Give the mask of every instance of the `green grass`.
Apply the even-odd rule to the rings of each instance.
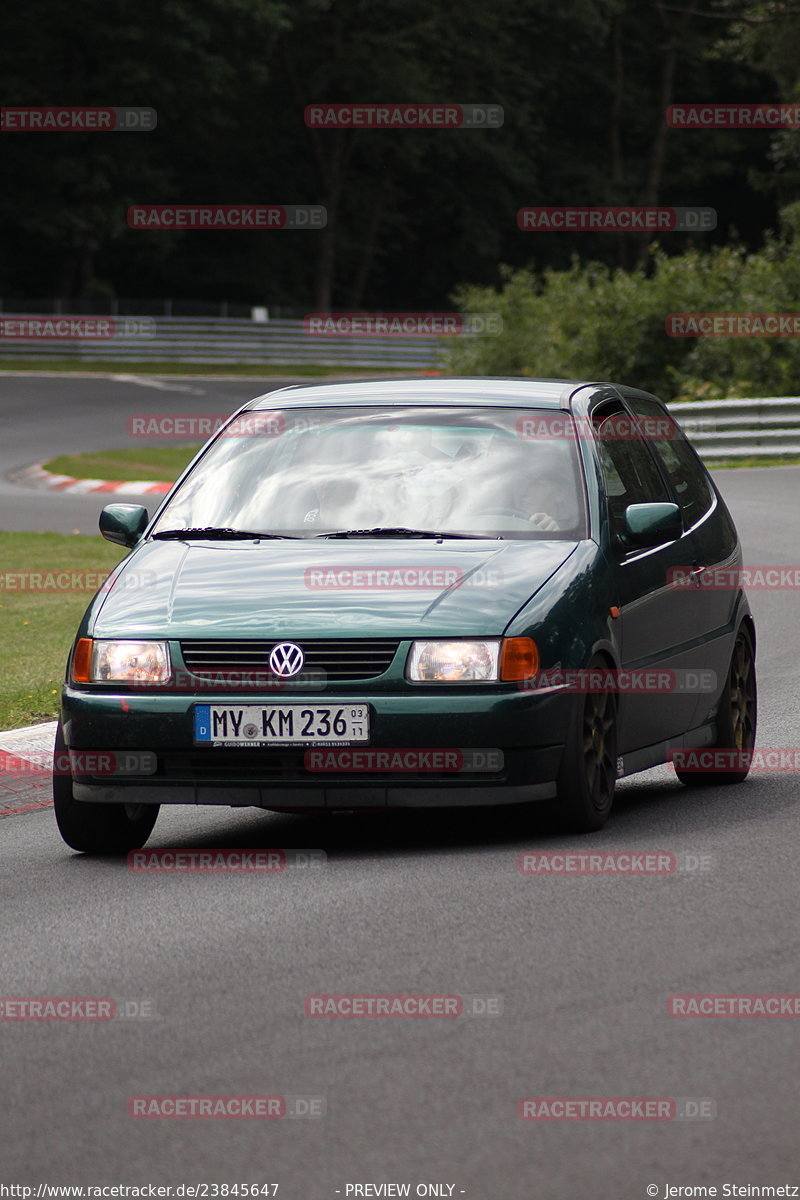
[[[137,447],[79,454],[57,456],[43,465],[47,471],[80,479],[96,479],[110,481],[174,481],[200,448],[201,443],[180,443],[173,445],[151,445],[143,444]]]
[[[0,371],[78,373],[169,375],[272,378],[279,377],[327,377],[344,375],[355,378],[394,377],[398,371],[374,370],[340,364],[303,364],[281,363],[246,364],[203,364],[168,361],[135,362],[111,360],[84,360],[72,358],[39,360],[0,358]],[[408,374],[414,375],[421,373],[412,369]]]
[[[99,537],[75,536],[45,533],[0,533],[0,731],[57,718],[66,660],[81,617],[96,587],[83,592],[60,591],[54,592],[10,590],[6,573],[29,572],[86,571],[107,573],[123,556],[123,551]]]

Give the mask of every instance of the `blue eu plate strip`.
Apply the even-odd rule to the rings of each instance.
[[[194,709],[195,735],[195,740],[199,741],[206,740],[211,740],[211,731],[210,706],[206,705],[197,705]]]

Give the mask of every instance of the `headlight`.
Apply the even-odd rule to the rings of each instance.
[[[538,650],[534,641],[526,636],[498,640],[464,641],[442,640],[413,642],[407,665],[407,678],[414,682],[435,682],[452,683],[521,681],[536,676],[539,664]]]
[[[407,667],[407,679],[416,682],[497,682],[500,640],[474,641],[445,641],[416,641],[412,645]]]
[[[73,658],[72,677],[75,682],[93,683],[112,682],[157,684],[167,682],[172,674],[167,642],[123,641],[80,639]]]

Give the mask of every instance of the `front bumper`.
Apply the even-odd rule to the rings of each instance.
[[[553,798],[576,696],[563,691],[526,692],[508,687],[432,694],[430,690],[390,694],[362,692],[356,698],[372,709],[370,749],[499,749],[499,770],[432,770],[384,772],[306,769],[303,748],[216,748],[194,745],[192,711],[196,703],[275,703],[275,696],[208,695],[99,692],[67,686],[62,697],[62,718],[66,746],[75,751],[149,752],[156,757],[155,771],[145,776],[73,775],[73,797],[86,802],[202,804],[289,809],[338,809],[404,807],[448,807],[520,803]],[[338,701],[328,690],[318,697],[303,695],[304,703]],[[349,692],[341,701],[357,699]]]

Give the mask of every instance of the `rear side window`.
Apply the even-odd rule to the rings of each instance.
[[[653,401],[638,398],[629,402],[636,415],[646,422],[649,427],[660,430],[650,443],[663,465],[681,509],[685,529],[692,527],[707,513],[714,500],[713,491],[686,438],[670,417],[668,426],[664,427],[665,415],[662,407]],[[666,427],[669,436],[663,436]]]
[[[592,421],[604,476],[609,516],[612,534],[618,539],[624,531],[624,514],[628,505],[640,503],[657,502],[671,503],[672,499],[646,444],[638,434],[634,423],[620,404],[605,405],[593,414]]]

